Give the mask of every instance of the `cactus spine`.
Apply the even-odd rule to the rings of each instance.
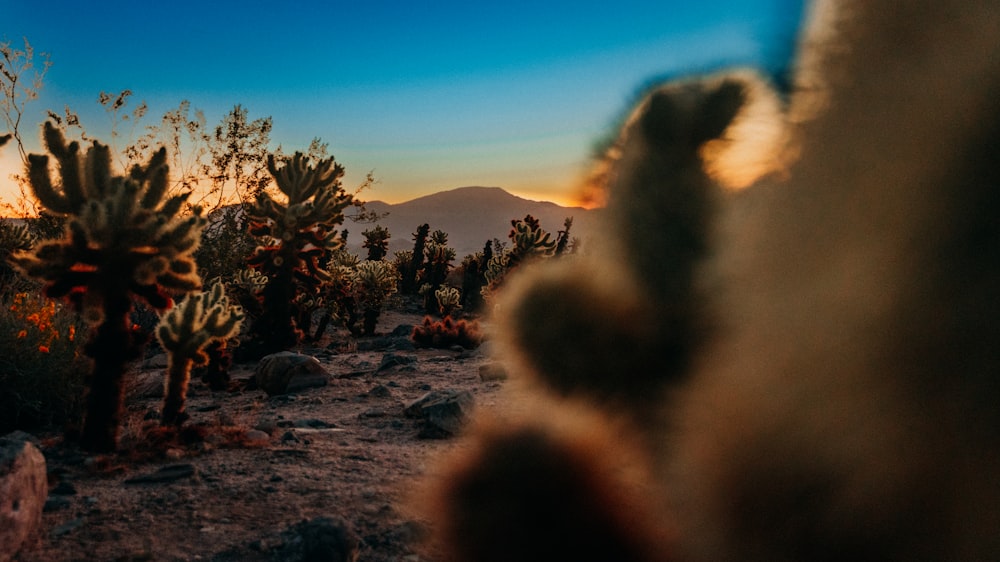
[[[242,309],[230,305],[222,283],[216,281],[209,291],[191,293],[178,305],[163,315],[156,331],[157,338],[168,354],[167,377],[165,387],[165,399],[161,416],[161,425],[178,425],[187,419],[184,408],[191,369],[195,365],[207,365],[209,358],[204,349],[214,341],[224,341],[238,333],[243,317]]]
[[[49,211],[68,217],[64,237],[42,242],[30,251],[16,254],[11,261],[26,274],[44,281],[46,296],[69,299],[93,329],[84,353],[94,360],[81,443],[83,449],[105,453],[116,449],[122,399],[122,382],[127,362],[139,356],[144,340],[131,330],[132,297],[144,300],[156,309],[165,309],[172,304],[168,291],[191,291],[201,288],[193,256],[205,221],[197,207],[193,215],[179,215],[187,194],[164,199],[168,186],[165,148],[156,152],[145,167],[134,166],[127,176],[112,175],[110,149],[96,141],[81,157],[78,142],[66,144],[63,134],[50,123],[45,123],[43,139],[50,153],[56,158],[62,179],[56,186],[49,175],[48,156],[30,154],[28,174],[34,195]]]

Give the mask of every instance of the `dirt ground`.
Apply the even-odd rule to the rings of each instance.
[[[432,390],[468,390],[474,395],[477,414],[503,408],[505,381],[481,381],[480,367],[492,363],[487,344],[475,351],[367,349],[364,338],[353,341],[342,332],[300,351],[317,357],[332,375],[328,386],[271,398],[259,389],[214,392],[193,380],[187,404],[190,425],[206,427],[208,434],[191,441],[151,445],[148,435],[161,399],[132,396],[122,434],[123,452],[107,456],[87,456],[57,436],[41,436],[50,476],[50,494],[39,539],[16,558],[22,562],[177,560],[301,560],[304,531],[296,525],[323,517],[341,521],[358,539],[358,561],[434,560],[434,552],[420,544],[428,529],[406,506],[438,456],[462,445],[458,438],[430,439],[419,437],[421,421],[404,416],[404,407]],[[379,321],[378,331],[385,334],[400,325],[420,323],[422,315],[387,311]],[[236,365],[231,372],[235,380],[250,380],[255,364]],[[379,370],[387,353],[416,361]]]

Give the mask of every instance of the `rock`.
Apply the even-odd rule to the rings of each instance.
[[[480,378],[483,382],[500,381],[507,380],[508,376],[506,369],[500,364],[495,362],[493,363],[484,364],[479,367],[479,374]]]
[[[63,481],[57,484],[50,492],[51,495],[64,496],[77,495],[77,490],[73,484],[69,482]]]
[[[415,345],[409,336],[382,336],[364,340],[359,340],[356,345],[358,351],[373,351],[386,350],[409,351],[416,349]]]
[[[164,390],[165,372],[160,370],[152,371],[140,371],[133,376],[126,387],[126,396],[128,400],[139,399],[145,399],[162,398],[164,395]]]
[[[367,394],[371,397],[382,398],[387,398],[392,396],[390,389],[386,386],[381,384],[372,388]]]
[[[322,420],[311,418],[307,418],[293,421],[293,427],[297,428],[316,429],[328,429],[336,426]]]
[[[64,496],[50,496],[45,502],[43,509],[43,512],[47,513],[61,510],[69,508],[71,505],[71,500]]]
[[[409,338],[413,335],[414,325],[408,324],[401,324],[394,328],[390,335],[394,337],[402,337]]]
[[[167,366],[167,353],[159,353],[144,360],[141,365],[141,369],[165,369]]]
[[[24,432],[15,432],[0,439],[0,562],[6,562],[14,558],[27,539],[36,533],[41,524],[41,519],[47,496],[47,486],[46,465],[44,456]]]
[[[287,351],[266,356],[261,359],[257,366],[254,377],[257,387],[263,390],[270,396],[283,395],[307,389],[329,385],[330,375],[315,357]]]
[[[468,391],[445,390],[430,392],[405,408],[404,413],[407,417],[418,418],[424,420],[424,425],[418,436],[422,438],[446,438],[457,434],[466,423],[474,405],[474,396]]]
[[[244,437],[246,441],[253,442],[265,442],[270,440],[270,434],[266,432],[256,429],[252,429],[247,431]]]
[[[281,533],[284,544],[280,550],[280,559],[307,562],[354,562],[358,555],[359,539],[343,520],[338,518],[319,517],[311,520],[304,520]]]
[[[417,362],[417,358],[414,356],[407,356],[390,353],[384,355],[379,366],[376,371],[380,372],[394,367],[411,365]]]
[[[194,466],[190,464],[184,463],[164,466],[155,472],[130,478],[124,481],[125,484],[143,484],[172,482],[183,478],[187,478],[195,475],[196,471]]]

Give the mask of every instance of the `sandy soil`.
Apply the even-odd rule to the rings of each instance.
[[[212,391],[194,382],[186,405],[193,425],[203,424],[209,434],[186,444],[178,440],[152,445],[148,433],[156,421],[142,419],[160,409],[159,398],[130,398],[122,440],[124,452],[107,456],[87,456],[57,437],[43,438],[52,489],[39,538],[17,558],[23,562],[166,560],[300,560],[303,538],[292,529],[296,524],[321,517],[341,520],[359,539],[359,561],[434,560],[434,553],[420,544],[427,526],[408,512],[409,498],[437,456],[462,444],[458,439],[426,439],[418,437],[421,422],[403,415],[405,406],[432,390],[459,389],[474,393],[477,413],[503,407],[503,382],[482,382],[478,368],[492,362],[484,346],[474,352],[450,350],[357,350],[359,344],[341,333],[300,351],[316,356],[332,374],[330,385],[282,397],[269,397],[261,390]],[[379,332],[389,332],[398,325],[420,323],[421,315],[389,311],[379,322]],[[416,358],[415,363],[377,370],[387,352]],[[231,373],[236,380],[250,380],[255,365],[236,365]],[[162,482],[133,483],[149,475],[165,476]]]

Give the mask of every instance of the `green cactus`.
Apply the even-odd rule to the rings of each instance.
[[[363,310],[363,335],[374,335],[377,321],[389,297],[396,293],[399,275],[395,268],[390,262],[383,260],[375,261],[368,260],[358,263],[354,271],[353,281],[356,300]]]
[[[196,365],[206,365],[210,360],[204,349],[213,341],[223,341],[237,334],[244,316],[239,308],[230,305],[222,283],[215,282],[209,291],[191,293],[178,305],[163,315],[156,331],[157,338],[168,354],[168,360],[165,398],[161,418],[161,425],[180,425],[187,417],[183,410],[192,367]]]
[[[112,175],[110,148],[95,141],[81,157],[78,142],[67,144],[61,132],[50,123],[45,123],[43,139],[50,153],[56,158],[61,176],[61,184],[55,185],[49,175],[48,156],[30,154],[28,174],[34,195],[49,211],[66,216],[68,220],[64,237],[42,242],[31,251],[15,254],[11,261],[26,274],[46,282],[45,295],[54,298],[68,298],[93,329],[84,353],[93,359],[93,370],[89,382],[88,405],[80,443],[87,451],[104,452],[116,449],[122,402],[123,378],[128,361],[138,357],[145,342],[131,328],[130,316],[134,297],[148,302],[153,308],[163,310],[172,304],[168,291],[192,291],[201,288],[193,256],[205,221],[197,207],[192,215],[180,215],[187,194],[164,199],[168,186],[165,148],[155,153],[146,167],[134,166],[127,176]]]
[[[444,285],[434,292],[439,308],[439,312],[442,317],[449,316],[456,310],[462,308],[461,303],[461,295],[459,289]]]
[[[257,357],[287,349],[301,341],[303,333],[296,321],[298,314],[294,304],[298,293],[315,293],[323,282],[329,280],[329,276],[320,264],[321,259],[343,244],[336,227],[344,221],[343,210],[352,203],[353,197],[345,192],[340,181],[345,170],[331,158],[322,160],[313,167],[302,153],[297,153],[278,170],[273,154],[268,160],[268,169],[276,181],[278,189],[287,196],[286,204],[277,201],[263,191],[250,211],[250,232],[263,241],[248,261],[250,266],[262,272],[269,279],[261,294],[263,309],[261,315],[253,324],[251,345],[242,348]]]

